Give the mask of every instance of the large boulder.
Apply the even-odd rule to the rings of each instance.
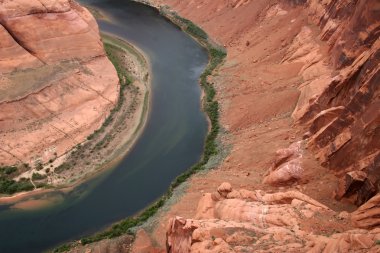
[[[379,227],[380,223],[380,194],[378,194],[372,198],[367,202],[361,206],[354,212],[352,213],[351,218],[353,223],[356,227],[369,229]]]
[[[302,178],[303,173],[302,162],[302,155],[301,142],[295,142],[287,148],[276,151],[276,155],[268,172],[263,181],[265,183],[273,185],[279,185],[290,184]]]

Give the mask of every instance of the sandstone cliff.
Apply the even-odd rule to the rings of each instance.
[[[85,140],[87,136],[100,126],[113,107],[118,97],[118,79],[115,69],[105,55],[99,33],[97,23],[88,10],[82,7],[73,1],[67,0],[0,0],[0,136],[0,165],[10,165],[20,163],[26,163],[33,166],[37,163],[43,163],[60,156]]]
[[[156,252],[165,247],[172,252],[378,252],[378,222],[379,205],[378,201],[380,133],[380,76],[379,66],[380,2],[376,0],[338,1],[259,0],[205,1],[158,0],[149,2],[158,7],[165,6],[201,26],[214,39],[226,47],[228,55],[225,63],[210,80],[215,85],[220,108],[222,126],[227,131],[220,136],[224,144],[232,147],[230,153],[224,161],[205,175],[192,177],[188,188],[180,201],[158,216],[159,222],[150,235],[154,247],[149,247],[145,236],[137,236],[135,249],[141,249],[143,245],[146,252]],[[228,181],[247,190],[232,191],[224,196],[220,192],[209,195],[203,192],[212,192],[222,181]],[[283,198],[267,202],[263,198],[277,194]],[[200,198],[199,209],[193,208]],[[194,219],[174,218],[180,216]],[[168,230],[163,224],[169,223]],[[357,211],[353,211],[365,202]]]
[[[351,177],[343,174],[359,170],[365,177],[352,188],[347,182],[341,182],[341,189],[337,191],[338,197],[349,197],[354,194],[353,199],[357,205],[361,205],[379,191],[380,169],[380,48],[380,2],[375,0],[361,1],[354,1],[309,1],[307,5],[309,17],[321,30],[319,38],[327,44],[329,55],[328,59],[331,69],[327,78],[314,83],[306,82],[303,86],[301,96],[304,96],[304,100],[300,100],[293,115],[298,122],[309,127],[310,135],[308,145],[316,155],[320,162],[341,176]],[[315,94],[304,92],[311,85],[318,86],[319,92]]]
[[[379,119],[380,115],[379,88],[380,4],[378,0],[340,1],[319,1],[315,0],[303,1],[192,1],[188,2],[169,0],[156,2],[168,5],[181,14],[195,21],[228,48],[230,66],[225,66],[226,76],[233,68],[235,73],[244,74],[238,78],[229,76],[236,83],[236,87],[223,89],[219,87],[222,104],[226,104],[224,100],[228,100],[229,104],[223,106],[223,119],[227,128],[233,131],[237,128],[249,128],[261,118],[257,113],[280,114],[287,103],[298,102],[291,114],[297,125],[305,126],[308,131],[305,135],[307,145],[322,165],[329,168],[340,177],[350,171],[362,171],[366,176],[354,190],[359,193],[354,202],[359,205],[365,202],[377,192],[380,142],[379,135]],[[268,87],[256,85],[255,81],[271,85],[275,82],[282,82],[287,86],[297,87],[301,94],[289,95],[278,103],[268,100],[262,101],[263,107],[272,106],[261,111],[248,107],[255,101],[246,101],[245,98],[251,95],[250,90],[262,88],[263,93]],[[268,75],[278,75],[277,79],[263,78],[253,70],[269,63],[273,59],[278,60],[273,65],[280,69],[267,70]],[[238,116],[235,112],[237,107],[243,109]],[[245,89],[239,94],[232,89]],[[275,108],[279,103],[282,108]],[[283,21],[282,27],[277,26]],[[285,34],[280,30],[287,30]]]

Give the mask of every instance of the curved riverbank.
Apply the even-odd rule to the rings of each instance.
[[[178,26],[181,30],[189,35],[208,51],[209,59],[207,66],[200,76],[200,84],[202,88],[202,107],[207,116],[209,124],[209,131],[204,141],[205,145],[201,160],[200,161],[178,176],[171,184],[166,193],[159,198],[152,204],[136,215],[128,218],[120,222],[116,223],[106,230],[92,236],[82,238],[78,241],[64,244],[54,249],[54,252],[64,252],[69,251],[74,248],[108,239],[110,239],[124,235],[128,235],[125,240],[132,242],[137,228],[157,213],[159,209],[168,204],[169,199],[173,197],[174,191],[190,177],[195,174],[206,169],[209,162],[212,157],[216,157],[220,152],[217,137],[220,130],[219,121],[219,107],[215,97],[216,92],[212,83],[208,82],[208,77],[214,73],[214,72],[223,61],[226,56],[225,50],[220,46],[209,38],[207,34],[199,27],[190,21],[179,16],[176,13],[157,8],[143,1],[135,1],[154,8],[158,10],[160,14],[174,24]]]
[[[36,183],[42,184],[47,180],[47,189],[39,188],[32,191],[17,193],[11,196],[6,196],[0,197],[0,205],[6,204],[18,209],[24,207],[23,202],[29,203],[27,207],[33,209],[38,208],[38,204],[43,202],[37,196],[44,194],[57,191],[66,193],[72,190],[77,186],[93,178],[100,173],[115,166],[129,151],[133,146],[143,130],[149,114],[150,86],[151,77],[149,63],[146,56],[138,49],[133,45],[110,34],[103,33],[102,36],[107,55],[114,65],[117,71],[120,81],[120,93],[118,101],[108,117],[104,121],[101,127],[88,137],[86,141],[80,144],[63,156],[52,162],[44,166],[44,168],[38,171],[32,171],[29,173],[38,173],[44,177]],[[52,172],[44,173],[52,168]],[[45,201],[41,207],[46,207]],[[18,177],[26,176],[22,174]]]
[[[7,231],[0,231],[0,235],[3,239],[0,248],[0,252],[39,252],[55,246],[59,243],[92,234],[125,217],[135,214],[161,196],[176,177],[201,159],[207,128],[207,121],[200,104],[201,89],[198,84],[199,76],[207,64],[207,52],[188,36],[171,23],[160,16],[157,11],[129,1],[105,0],[93,3],[113,21],[98,20],[101,30],[111,33],[136,45],[144,51],[149,58],[152,68],[152,104],[147,123],[141,136],[131,150],[114,169],[106,171],[98,176],[77,186],[67,194],[49,193],[46,197],[58,195],[64,199],[60,203],[35,211],[9,210],[9,206],[1,206],[0,219],[0,226],[8,227]]]

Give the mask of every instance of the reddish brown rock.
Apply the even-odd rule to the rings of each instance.
[[[232,191],[232,187],[230,183],[226,182],[222,183],[218,188],[217,191],[221,196],[225,197]]]
[[[303,230],[301,223],[306,219],[316,219],[322,223],[327,221],[331,223],[337,214],[323,205],[299,192],[290,192],[267,194],[261,191],[249,192],[256,199],[259,195],[260,200],[246,199],[223,199],[219,201],[213,201],[208,197],[212,194],[206,194],[200,202],[196,219],[185,219],[181,217],[170,218],[167,234],[168,252],[175,253],[197,253],[244,252],[354,252],[378,252],[380,248],[375,242],[380,236],[380,230],[350,230],[328,236],[311,233]],[[203,208],[214,209],[214,217],[204,216]],[[247,196],[249,191],[241,189],[237,191]],[[214,204],[204,205],[205,199],[210,202]]]
[[[132,251],[132,252],[151,253],[164,253],[164,251],[162,250],[156,249],[153,245],[151,240],[145,230],[141,229],[136,233],[136,239],[133,244]]]
[[[180,217],[177,217],[170,220],[168,226],[167,235],[168,233],[167,240],[167,253],[175,253],[190,252],[191,244],[191,237],[192,233],[197,227],[197,225],[190,221],[188,221]]]
[[[276,152],[276,156],[271,167],[268,172],[269,174],[265,177],[263,182],[273,185],[290,184],[302,178],[303,171],[302,164],[302,157],[301,142],[296,142],[289,146],[289,148],[281,149]]]
[[[363,187],[364,182],[367,178],[367,174],[365,172],[361,171],[354,171],[347,173],[345,177],[339,182],[339,187],[337,192],[336,193],[336,198],[340,199],[344,197],[349,197],[354,194],[356,194],[361,187]]]
[[[366,1],[362,0],[352,3],[345,1],[329,1],[325,3],[309,0],[308,4],[310,17],[321,29],[321,39],[327,41],[331,55],[330,60],[339,74],[329,83],[301,118],[301,122],[306,122],[315,115],[314,122],[311,126],[311,132],[315,133],[309,144],[323,164],[336,171],[360,169],[358,161],[371,156],[380,149],[379,135],[380,111],[379,89],[380,65],[380,42],[378,32],[380,28],[379,12],[379,4],[377,0]],[[371,184],[376,185],[376,181],[380,179],[380,175],[372,170],[365,169],[363,172],[367,173]],[[318,118],[323,112],[335,112],[322,119]],[[369,198],[372,193],[367,192],[367,197],[362,196],[361,199]],[[363,203],[363,199],[357,203]]]
[[[75,59],[86,60],[104,54],[98,31],[91,28],[87,22],[74,10],[72,10],[62,13],[31,14],[26,16],[5,19],[2,23],[6,28],[17,40],[19,44],[43,62],[48,63],[56,62],[62,60]]]
[[[338,106],[340,107],[335,107],[322,111],[316,115],[312,121],[310,128],[310,133],[313,134],[317,133],[319,131],[324,127],[325,127],[331,122],[337,118],[339,114],[343,112],[344,108],[343,106]]]
[[[354,209],[347,201],[337,202],[330,198],[339,178],[350,172],[361,171],[368,174],[361,187],[355,187],[356,203],[364,203],[376,193],[379,182],[379,53],[379,5],[377,0],[339,1],[292,1],[232,0],[208,1],[152,0],[156,6],[169,6],[180,15],[190,19],[207,31],[210,37],[226,47],[228,55],[225,62],[214,77],[208,79],[215,84],[220,109],[221,125],[228,130],[228,134],[221,134],[221,139],[232,148],[226,159],[213,170],[191,180],[184,196],[161,220],[164,224],[168,218],[178,215],[196,218],[199,226],[192,234],[192,252],[379,252],[379,246],[375,243],[379,238],[379,230],[354,230],[347,222],[349,215],[327,214],[313,215],[313,211],[302,209],[304,223],[293,229],[296,235],[301,230],[303,235],[294,237],[292,232],[282,232],[287,226],[276,227],[276,232],[259,234],[257,227],[247,229],[251,223],[231,221],[246,218],[244,210],[250,210],[256,218],[257,210],[252,208],[264,194],[258,192],[234,189],[224,197],[218,192],[203,195],[197,212],[192,205],[201,198],[199,192],[227,181],[253,189],[263,189],[274,191],[290,187],[277,188],[262,184],[262,177],[268,167],[272,167],[272,152],[286,146],[306,132],[302,161],[303,173],[310,181],[298,187],[299,190],[340,211]],[[306,204],[282,195],[281,202],[272,203],[279,210],[281,205],[293,204],[295,214]],[[164,234],[157,227],[153,235],[159,243]],[[230,220],[220,220],[216,217],[226,217]],[[312,159],[312,155],[319,159],[319,163]],[[242,177],[248,172],[250,177]],[[305,239],[304,234],[312,236]],[[287,162],[286,154],[283,159]]]
[[[366,228],[368,229],[378,227],[380,224],[380,194],[378,194],[372,198],[366,203],[359,207],[356,211],[352,213],[351,217],[353,224],[357,227],[362,228]]]
[[[3,26],[0,24],[0,72],[3,73],[12,71],[16,69],[22,69],[30,67],[38,67],[44,65],[41,61],[32,55],[19,45]]]
[[[114,106],[118,97],[118,79],[115,69],[105,55],[96,22],[88,11],[73,1],[65,0],[3,0],[0,5],[0,91],[0,133],[2,137],[0,141],[0,165],[11,165],[19,163],[27,163],[33,166],[38,162],[46,162],[64,154],[78,144],[84,141],[94,130],[98,128]]]

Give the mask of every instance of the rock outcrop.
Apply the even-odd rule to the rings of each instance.
[[[341,179],[350,171],[363,171],[368,176],[351,200],[358,205],[362,204],[377,193],[380,177],[379,170],[380,152],[380,85],[380,37],[379,0],[339,1],[321,1],[317,0],[297,1],[286,0],[282,1],[202,1],[154,0],[154,4],[159,6],[168,5],[176,11],[200,25],[227,48],[229,65],[223,69],[225,75],[232,74],[228,81],[233,83],[234,88],[219,87],[220,98],[228,100],[222,107],[222,118],[227,128],[233,132],[237,129],[250,129],[256,122],[274,112],[281,115],[281,109],[276,107],[265,95],[248,101],[248,97],[254,90],[261,89],[262,93],[271,89],[264,84],[276,85],[286,79],[286,85],[295,85],[300,92],[298,99],[293,99],[289,93],[287,101],[277,96],[278,103],[286,107],[289,101],[297,102],[292,112],[292,117],[298,126],[302,126],[307,133],[306,137],[307,146],[323,166],[328,168]],[[257,74],[255,70],[247,71],[253,68],[258,68],[278,77],[271,78],[264,74]],[[261,100],[263,110],[257,111],[258,106],[249,108],[253,100]],[[272,94],[284,90],[284,85],[273,90]],[[292,70],[296,72],[297,78],[291,75]],[[265,68],[271,63],[272,71]],[[239,72],[240,79],[233,75]],[[284,23],[280,30],[279,22]],[[283,30],[288,33],[283,37]],[[282,71],[289,71],[287,75]],[[259,81],[254,82],[251,77]],[[272,35],[273,30],[277,35]]]
[[[209,80],[216,87],[222,126],[229,132],[221,134],[222,142],[231,148],[227,158],[213,170],[191,179],[188,188],[180,201],[159,217],[161,223],[169,223],[167,234],[168,251],[173,252],[379,252],[379,230],[377,222],[377,196],[380,179],[380,106],[380,51],[380,5],[378,0],[337,1],[303,0],[283,0],[277,1],[255,0],[186,1],[176,0],[145,0],[162,10],[173,11],[199,25],[215,40],[227,49],[227,60]],[[227,183],[214,193],[201,195],[226,180],[250,190],[233,190]],[[151,236],[162,246],[164,234],[161,225],[156,227]],[[264,196],[283,196],[278,201],[266,202]],[[310,200],[313,195],[312,203],[298,197],[301,193]],[[351,213],[356,207],[347,203],[359,205],[366,203],[355,212]],[[302,139],[302,147],[296,152],[296,143]],[[192,206],[201,198],[198,210]],[[256,190],[263,189],[271,194]],[[335,189],[335,200],[332,195]]]
[[[372,0],[361,0],[353,2],[347,1],[323,1],[309,0],[306,6],[309,13],[309,18],[321,29],[320,36],[321,40],[326,42],[330,56],[328,60],[333,68],[330,77],[318,83],[321,91],[317,96],[311,94],[305,97],[310,100],[303,111],[302,106],[297,106],[294,115],[296,120],[302,124],[309,126],[312,133],[309,142],[309,146],[315,153],[322,164],[341,174],[356,171],[367,175],[362,185],[356,189],[355,203],[360,206],[379,191],[378,184],[380,177],[379,171],[380,165],[380,85],[380,21],[379,17],[380,9],[380,1]],[[306,87],[312,83],[304,83]]]
[[[323,226],[327,229],[333,227],[337,230],[344,228],[344,223],[348,220],[343,215],[339,215],[322,204],[297,191],[270,194],[260,191],[251,192],[243,189],[235,191],[231,189],[230,194],[225,198],[220,195],[218,201],[209,192],[203,196],[199,204],[196,219],[186,219],[179,217],[172,218],[169,222],[167,233],[167,251],[171,253],[187,253],[192,252],[196,253],[245,252],[357,252],[379,252],[380,246],[376,243],[380,236],[380,228],[369,230],[361,229],[354,229],[336,233],[331,236],[327,234],[318,234],[314,228],[318,226]]]
[[[351,218],[353,223],[356,227],[368,229],[379,227],[380,223],[380,194],[378,194],[372,198],[367,202],[363,205],[358,208],[354,213],[353,211]]]
[[[268,175],[264,178],[264,182],[273,185],[280,185],[289,184],[294,182],[302,178],[303,171],[302,164],[302,156],[301,141],[294,143],[287,148],[276,151],[276,156],[271,167],[269,168]]]
[[[105,55],[97,24],[90,12],[73,1],[65,0],[2,0],[0,4],[0,122],[0,164],[10,165],[20,163],[26,163],[32,165],[45,162],[57,158],[85,140],[87,136],[100,126],[115,104],[118,97],[118,79],[115,69]]]

